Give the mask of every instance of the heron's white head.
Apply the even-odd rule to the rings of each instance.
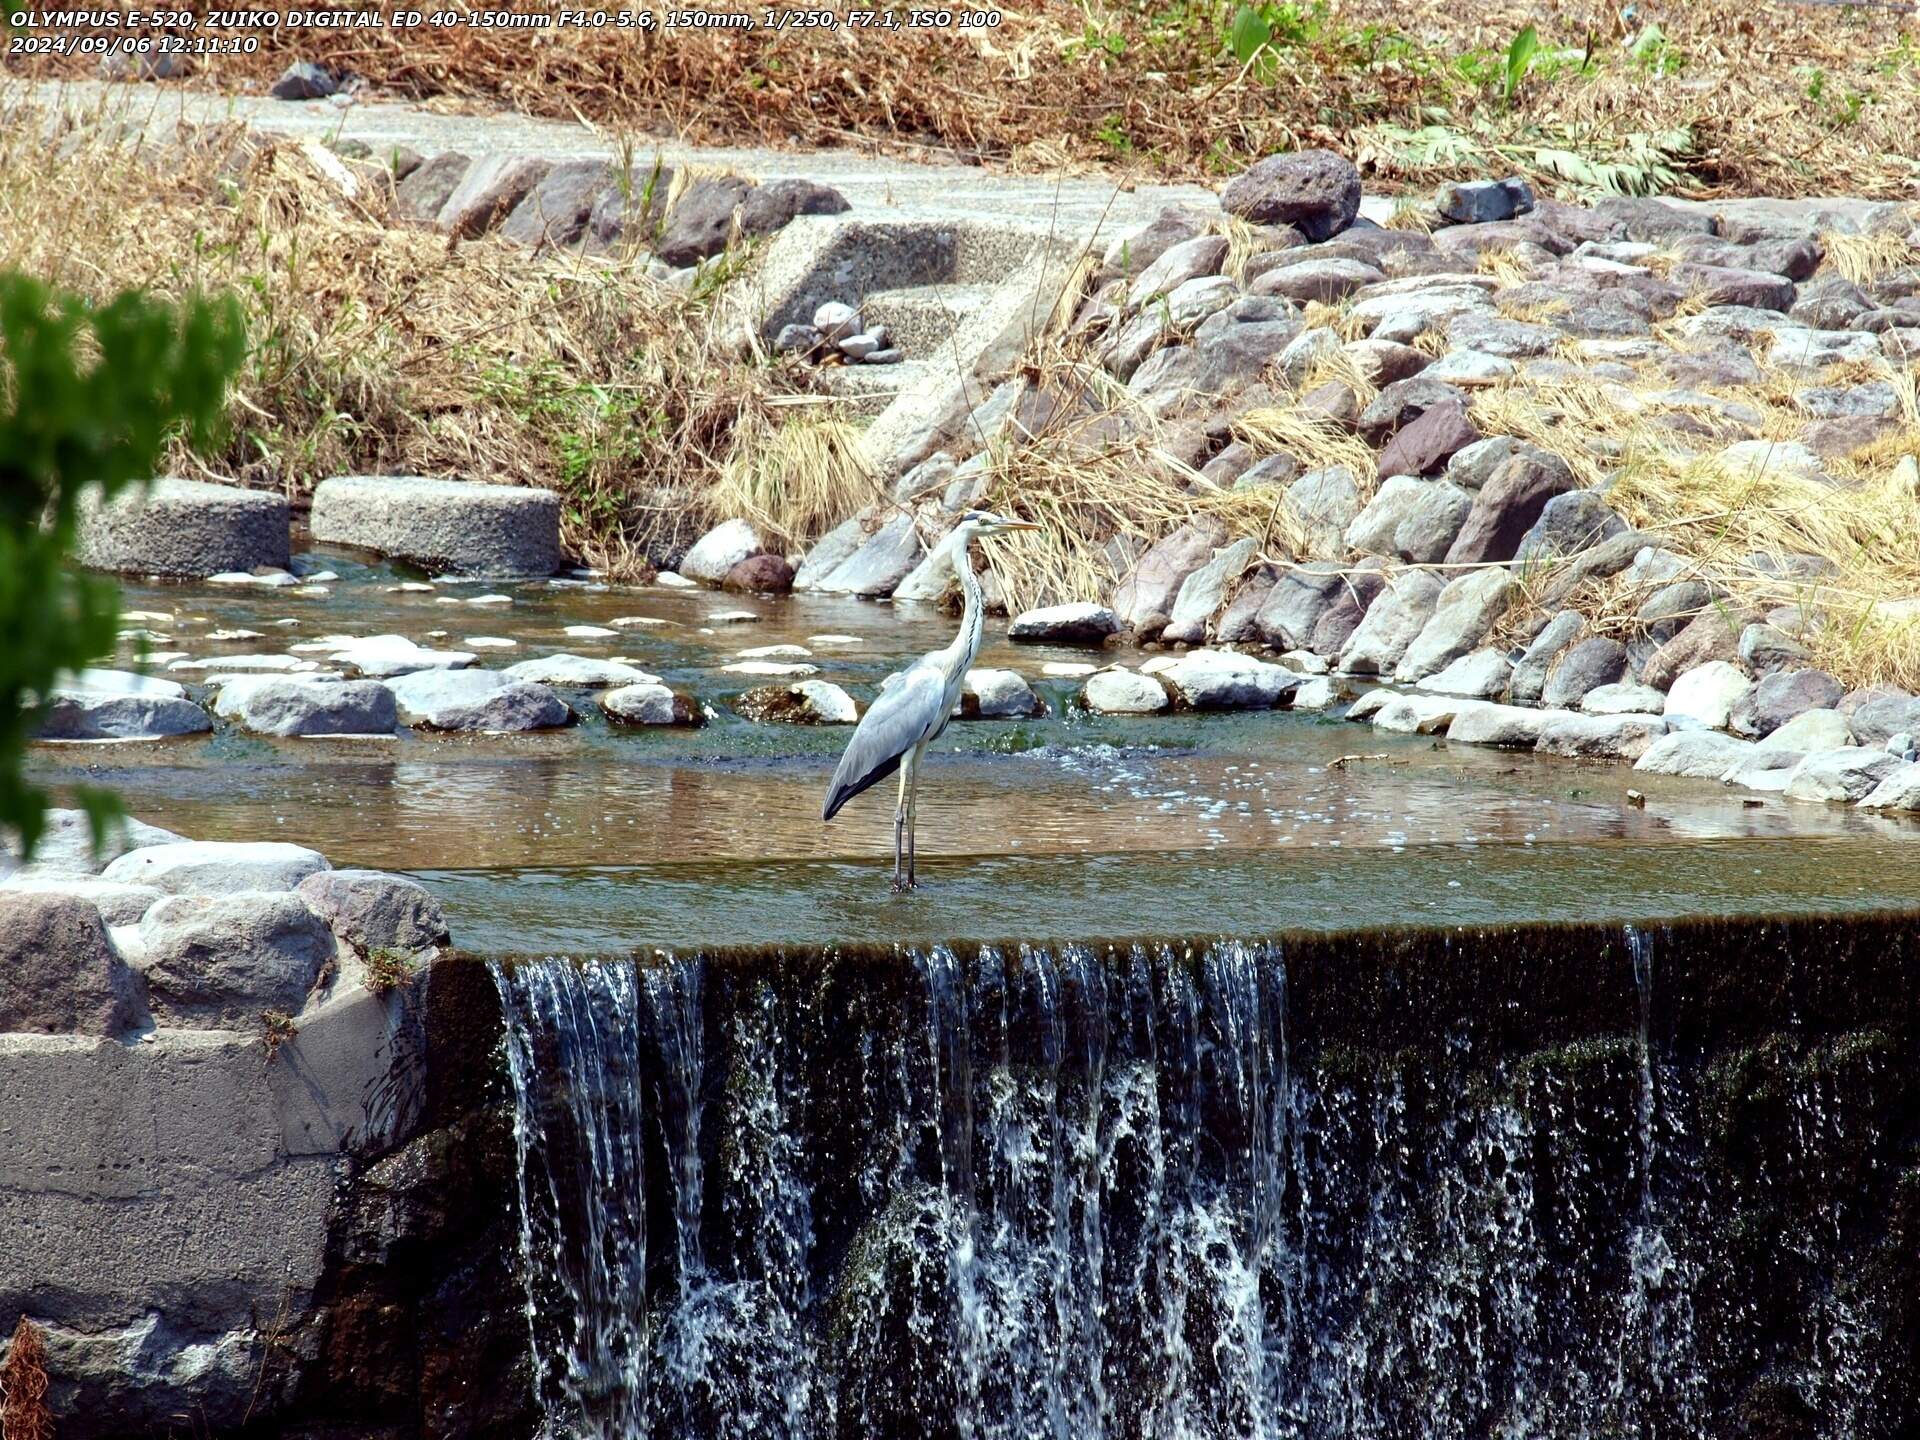
[[[977,536],[988,536],[1013,531],[1038,530],[1042,527],[1032,522],[1018,519],[983,510],[968,510],[963,516],[957,529],[965,533],[970,538]]]

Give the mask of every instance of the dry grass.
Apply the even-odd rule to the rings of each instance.
[[[1822,620],[1805,638],[1818,662],[1852,684],[1886,682],[1920,689],[1920,537],[1912,478],[1899,469],[1902,458],[1920,453],[1920,398],[1912,374],[1885,366],[1850,366],[1819,377],[1826,383],[1886,379],[1900,391],[1905,412],[1898,430],[1851,456],[1825,464],[1826,477],[1803,474],[1776,463],[1732,465],[1715,452],[1691,455],[1660,425],[1646,397],[1655,385],[1501,386],[1475,395],[1472,414],[1485,433],[1513,434],[1561,454],[1586,484],[1610,477],[1608,503],[1634,527],[1656,535],[1739,607],[1760,610],[1791,604]],[[1762,436],[1783,441],[1806,423],[1791,403],[1805,379],[1775,374],[1761,386],[1727,393],[1763,410]],[[1598,629],[1625,629],[1647,593],[1615,576],[1562,601],[1593,615]],[[1796,578],[1791,562],[1811,555],[1831,567],[1832,579]],[[1522,576],[1523,593],[1532,594],[1550,575]],[[1590,448],[1604,440],[1618,451],[1605,459]],[[1709,407],[1673,407],[1714,419]]]
[[[47,1353],[39,1326],[23,1314],[13,1331],[4,1363],[0,1363],[0,1436],[5,1440],[54,1440],[53,1416],[45,1398],[48,1388]]]
[[[1320,410],[1272,407],[1247,411],[1234,422],[1234,434],[1261,455],[1291,452],[1306,472],[1336,466],[1344,467],[1351,475],[1363,499],[1370,495],[1377,479],[1376,455],[1367,444]]]
[[[1834,233],[1821,236],[1821,243],[1825,254],[1824,267],[1857,284],[1868,284],[1883,275],[1914,262],[1914,252],[1902,232],[1851,234]]]
[[[741,436],[704,499],[705,512],[717,520],[739,516],[751,520],[764,536],[778,540],[789,550],[800,548],[883,493],[862,458],[859,425],[831,416],[802,416],[775,428],[759,421],[760,434]]]
[[[1126,552],[1155,542],[1175,528],[1204,514],[1220,518],[1231,536],[1255,536],[1264,555],[1294,557],[1304,554],[1304,535],[1278,486],[1244,491],[1218,490],[1167,449],[1168,433],[1122,389],[1055,344],[1048,355],[1030,356],[1029,372],[1057,401],[1053,416],[1024,447],[992,450],[985,504],[1038,522],[1041,530],[1003,535],[987,554],[1009,612],[1108,593],[1126,568]]]
[[[468,28],[267,32],[258,54],[205,60],[189,84],[263,87],[294,55],[360,74],[380,90],[453,108],[498,106],[605,126],[635,125],[697,141],[824,147],[850,143],[908,154],[934,149],[1031,170],[1100,166],[1124,173],[1223,174],[1260,153],[1321,143],[1361,158],[1376,189],[1516,169],[1557,192],[1668,187],[1696,193],[1909,194],[1920,89],[1912,83],[1917,21],[1899,5],[1775,6],[1760,12],[1735,0],[1645,0],[1631,8],[1589,0],[1460,4],[1455,0],[1331,0],[1287,6],[1270,46],[1247,65],[1225,43],[1235,0],[1029,0],[989,27],[958,23],[984,14],[983,5],[954,6],[954,29],[640,32],[573,28],[504,32]],[[1505,95],[1500,63],[1516,32],[1536,24],[1543,50],[1511,98]],[[89,74],[92,57],[35,63],[34,74]],[[757,14],[748,0],[721,0],[713,9]]]
[[[530,256],[503,241],[464,242],[388,223],[388,193],[372,168],[357,169],[358,194],[343,194],[331,154],[209,131],[165,147],[133,148],[104,127],[73,132],[51,155],[31,124],[0,121],[0,268],[21,268],[95,297],[132,285],[172,295],[198,290],[235,292],[247,311],[250,351],[230,401],[230,438],[206,463],[209,471],[299,498],[317,478],[340,473],[421,473],[555,487],[565,496],[564,537],[577,554],[617,568],[639,568],[642,550],[669,551],[697,532],[702,506],[743,438],[759,443],[779,429],[781,398],[812,383],[807,372],[738,354],[722,293],[661,286],[627,257]]]

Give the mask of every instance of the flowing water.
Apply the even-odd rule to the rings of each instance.
[[[546,1433],[556,1436],[1323,1437],[1690,1437],[1721,1433],[1759,1404],[1800,1416],[1794,1436],[1896,1436],[1914,1412],[1914,1364],[1900,1335],[1920,1303],[1874,1278],[1886,1261],[1881,1212],[1915,1117],[1899,1112],[1901,1041],[1877,1031],[1731,1047],[1707,1041],[1711,987],[1700,949],[1632,929],[1524,942],[1466,935],[1399,950],[1223,941],[1194,946],[1020,946],[498,964],[514,1102],[529,1343]],[[1783,1309],[1790,1268],[1818,1303]]]

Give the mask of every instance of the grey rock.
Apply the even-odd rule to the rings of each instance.
[[[1451,350],[1426,369],[1430,376],[1461,388],[1490,386],[1517,374],[1520,368],[1511,360],[1473,350]]]
[[[1268,597],[1255,616],[1255,628],[1263,640],[1277,651],[1308,647],[1315,628],[1347,583],[1339,565],[1332,562],[1314,562],[1283,567]]]
[[[188,700],[150,694],[87,694],[57,694],[38,714],[37,738],[49,740],[149,740],[205,733],[212,728],[210,718],[201,707]]]
[[[1728,728],[1735,707],[1753,685],[1738,665],[1716,659],[1686,670],[1675,678],[1669,690],[1664,713],[1675,720],[1685,720],[1716,730]]]
[[[1515,748],[1534,748],[1546,724],[1555,717],[1554,713],[1514,705],[1473,702],[1460,705],[1445,734],[1449,742]]]
[[[1221,205],[1229,213],[1256,224],[1286,224],[1310,241],[1324,241],[1353,225],[1361,199],[1361,180],[1355,167],[1343,157],[1329,151],[1312,149],[1265,157],[1234,178],[1221,193]]]
[[[848,519],[815,543],[796,570],[793,583],[794,591],[818,590],[820,582],[853,557],[868,540],[868,523],[884,512],[877,507],[872,507]],[[903,500],[912,497],[897,494],[896,498]],[[901,486],[906,486],[907,477],[902,477]],[[943,477],[933,483],[946,483]],[[928,464],[938,457],[929,457]],[[914,475],[917,471],[909,471],[908,476]]]
[[[1462,405],[1446,403],[1431,406],[1395,432],[1381,452],[1378,463],[1380,475],[1424,475],[1436,472],[1457,452],[1481,438]]]
[[[1232,590],[1230,598],[1209,627],[1209,638],[1220,644],[1249,644],[1263,641],[1256,622],[1259,614],[1269,600],[1283,570],[1280,565],[1262,562],[1244,573]]]
[[[1433,695],[1416,694],[1391,697],[1372,716],[1373,727],[1390,733],[1413,734],[1439,734],[1448,730],[1457,717],[1458,711],[1466,705],[1480,703]]]
[[[1873,309],[1874,301],[1859,286],[1839,275],[1829,275],[1811,279],[1800,285],[1795,302],[1788,312],[1790,318],[1816,330],[1842,330],[1848,328],[1855,319]]]
[[[1318,656],[1335,656],[1341,652],[1385,586],[1386,577],[1380,568],[1368,568],[1364,562],[1345,575],[1307,638],[1305,648]]]
[[[296,61],[285,68],[269,89],[270,97],[278,100],[301,101],[327,98],[338,88],[335,79],[327,69],[310,61]]]
[[[1600,494],[1592,490],[1572,490],[1553,496],[1543,508],[1538,519],[1521,539],[1514,558],[1524,562],[1550,559],[1574,554],[1626,532],[1627,526]]]
[[[1201,322],[1190,344],[1171,346],[1152,355],[1128,382],[1129,390],[1151,414],[1166,416],[1189,404],[1203,403],[1212,408],[1257,379],[1300,333],[1301,322],[1295,314],[1272,315],[1258,307],[1282,304],[1265,297],[1244,297]]]
[[[575,717],[570,707],[547,684],[524,680],[515,680],[493,672],[421,672],[393,682],[396,687],[408,681],[429,679],[458,682],[480,675],[495,677],[502,683],[487,687],[473,686],[471,693],[460,693],[464,687],[457,685],[421,690],[407,723],[429,730],[464,733],[508,734],[563,727],[572,723]]]
[[[1770,238],[1747,244],[1738,244],[1718,237],[1695,235],[1681,238],[1674,249],[1689,262],[1731,270],[1764,273],[1802,282],[1812,276],[1824,256],[1817,240],[1809,236]]]
[[[1413,377],[1431,368],[1433,358],[1415,347],[1388,340],[1368,338],[1346,344],[1338,348],[1352,363],[1361,376],[1371,384],[1383,388]]]
[[[1731,727],[1740,734],[1760,738],[1769,736],[1795,718],[1809,711],[1834,709],[1844,695],[1844,688],[1836,678],[1824,671],[1813,669],[1781,669],[1764,674],[1738,701],[1730,714]]]
[[[671,208],[653,253],[668,266],[680,267],[694,265],[725,250],[733,235],[736,215],[754,188],[753,182],[737,176],[705,176],[690,183]]]
[[[1462,448],[1449,459],[1444,473],[1446,479],[1461,489],[1478,492],[1501,465],[1515,453],[1532,451],[1532,447],[1512,436],[1492,436],[1474,442]]]
[[[394,694],[385,684],[369,680],[329,683],[274,678],[263,684],[247,686],[240,712],[241,723],[256,733],[285,737],[386,735],[393,732],[397,718]]]
[[[1436,482],[1424,481],[1414,476],[1402,474],[1384,477],[1373,497],[1349,527],[1344,538],[1347,548],[1364,553],[1389,556],[1395,554],[1394,535],[1401,523]]]
[[[1523,178],[1515,176],[1496,181],[1481,181],[1443,185],[1436,195],[1435,205],[1442,218],[1453,224],[1481,224],[1505,220],[1535,209],[1535,199],[1531,188]]]
[[[1540,703],[1550,670],[1561,654],[1583,637],[1587,628],[1585,618],[1576,611],[1562,610],[1554,615],[1534,637],[1516,663],[1509,693],[1515,704],[1534,705]]]
[[[405,476],[344,476],[324,480],[316,487],[309,521],[315,540],[367,549],[405,559],[428,568],[478,576],[552,575],[562,559],[559,540],[560,496],[552,490]]]
[[[1172,699],[1158,678],[1122,668],[1098,671],[1086,680],[1081,692],[1082,703],[1091,711],[1113,714],[1150,714],[1168,710]]]
[[[1602,716],[1578,714],[1550,720],[1542,729],[1536,748],[1539,753],[1579,758],[1637,759],[1661,736],[1668,732],[1669,724],[1663,717],[1626,715]]]
[[[1754,750],[1753,742],[1741,740],[1710,730],[1685,730],[1662,735],[1653,741],[1635,763],[1634,770],[1645,773],[1718,780],[1732,769],[1744,763]]]
[[[696,713],[692,703],[659,682],[639,682],[611,689],[600,697],[601,707],[609,720],[621,725],[682,726],[695,723]]]
[[[330,928],[297,894],[274,891],[168,896],[149,910],[138,926],[144,952],[140,966],[146,980],[150,1007],[159,1023],[189,1028],[255,1029],[265,1011],[276,1010],[292,1015],[301,1010],[324,965],[335,953]]]
[[[508,680],[542,685],[594,689],[652,681],[655,677],[635,666],[611,659],[556,653],[523,660],[498,673]],[[470,697],[471,702],[484,699],[488,691]]]
[[[657,161],[649,165],[631,167],[595,198],[582,241],[590,251],[606,251],[625,243],[651,244],[657,237],[666,212],[666,203],[672,187],[673,172]]]
[[[1127,308],[1137,310],[1158,296],[1170,294],[1186,283],[1199,278],[1217,276],[1229,252],[1226,237],[1215,235],[1203,235],[1173,245],[1142,271],[1128,291]]]
[[[1716,605],[1697,615],[1671,640],[1659,646],[1640,668],[1639,677],[1644,683],[1663,689],[1669,688],[1681,672],[1712,660],[1738,660],[1737,628],[1744,628],[1745,617],[1729,613],[1726,607]]]
[[[1120,620],[1112,609],[1092,602],[1071,602],[1022,612],[1008,625],[1009,640],[1051,643],[1088,643],[1097,645],[1121,628]]]
[[[876,597],[889,595],[921,561],[925,554],[912,513],[901,512],[895,515],[869,536],[851,556],[811,587],[826,593]]]
[[[1202,517],[1183,525],[1148,549],[1114,592],[1112,608],[1123,626],[1148,639],[1158,634],[1171,616],[1174,600],[1188,577],[1212,559],[1215,549],[1226,541],[1225,527],[1211,517]]]
[[[1757,745],[1719,778],[1727,785],[1761,792],[1779,793],[1784,791],[1793,771],[1803,757],[1802,751],[1770,750],[1762,743]]]
[[[750,523],[741,519],[731,519],[708,531],[700,537],[682,558],[677,568],[679,573],[687,579],[718,585],[738,563],[764,551],[765,547]]]
[[[1920,765],[1909,762],[1901,764],[1886,776],[1858,803],[1863,809],[1913,811],[1920,810]]]
[[[1621,681],[1627,670],[1627,651],[1624,644],[1609,637],[1593,636],[1569,645],[1551,666],[1541,692],[1541,703],[1552,708],[1577,708],[1591,690]]]
[[[1300,462],[1290,453],[1283,452],[1257,461],[1237,478],[1232,487],[1235,491],[1244,491],[1269,486],[1289,486],[1302,475]]]
[[[132,849],[180,841],[181,835],[127,816],[110,819],[96,841],[93,827],[85,811],[53,806],[42,813],[42,826],[30,863],[19,874],[55,876],[94,876],[113,860]],[[9,831],[0,831],[0,874],[8,871],[22,852],[18,837]]]
[[[1315,367],[1341,352],[1342,346],[1337,332],[1328,327],[1316,326],[1303,331],[1285,346],[1274,367],[1275,376],[1285,385],[1297,387],[1305,383]]]
[[[1583,713],[1604,715],[1627,714],[1662,714],[1666,705],[1666,694],[1650,687],[1631,682],[1616,682],[1589,690],[1580,702],[1579,708]]]
[[[1384,444],[1393,434],[1412,423],[1428,410],[1437,406],[1453,406],[1465,411],[1467,404],[1465,395],[1454,387],[1421,374],[1386,385],[1362,411],[1358,421],[1358,432],[1372,444]]]
[[[1365,286],[1385,280],[1385,274],[1371,265],[1359,261],[1340,258],[1322,258],[1284,264],[1263,273],[1248,288],[1255,295],[1278,295],[1300,304],[1312,302],[1332,303]]]
[[[774,339],[773,346],[775,354],[810,354],[820,348],[825,341],[820,331],[810,325],[795,323],[783,326]]]
[[[1046,707],[1023,676],[1007,668],[977,667],[966,671],[960,703],[956,713],[966,719],[1026,718],[1046,714]]]
[[[1436,598],[1434,611],[1416,638],[1409,645],[1393,672],[1400,681],[1415,681],[1432,674],[1479,646],[1510,604],[1514,585],[1512,577],[1504,568],[1486,568],[1459,575],[1447,583]]]
[[[1844,704],[1838,707],[1846,717],[1854,736],[1861,745],[1873,746],[1886,744],[1890,737],[1900,732],[1920,732],[1920,699],[1898,693],[1873,696],[1850,708]]]
[[[1777,332],[1767,358],[1776,366],[1819,370],[1830,365],[1847,362],[1873,362],[1889,352],[1877,333],[1852,331],[1840,332],[1793,329]],[[1888,335],[1903,333],[1889,330]]]
[[[554,164],[506,216],[499,228],[500,238],[531,246],[547,245],[556,247],[572,245],[585,236],[596,205],[617,185],[615,170],[604,162],[596,160],[575,160]]]
[[[797,217],[840,214],[852,209],[850,203],[842,193],[830,186],[799,178],[784,178],[762,184],[750,190],[740,205],[737,218],[741,233],[751,237],[767,235],[782,229]]]
[[[1430,571],[1415,569],[1398,572],[1367,609],[1339,656],[1341,669],[1353,673],[1390,675],[1430,619],[1444,586],[1440,578]]]
[[[1552,498],[1577,488],[1577,481],[1558,458],[1539,452],[1514,454],[1497,469],[1476,496],[1473,507],[1446,557],[1448,564],[1485,563],[1511,559]]]
[[[309,877],[295,887],[297,895],[343,940],[363,954],[376,949],[396,949],[413,952],[447,944],[450,938],[445,916],[437,899],[423,886],[407,878],[379,871],[349,869],[324,872]]]
[[[1157,260],[1172,246],[1205,234],[1209,227],[1209,218],[1198,211],[1181,207],[1166,207],[1151,222],[1116,239],[1105,252],[1104,270],[1135,277]]]
[[[465,169],[432,222],[438,230],[459,236],[472,238],[495,228],[509,216],[546,175],[552,164],[549,160],[533,156],[503,153],[484,155]]]
[[[1713,588],[1698,580],[1682,579],[1666,584],[1649,596],[1639,607],[1636,614],[1656,643],[1662,644],[1671,639],[1715,599]]]
[[[1756,742],[1762,751],[1793,753],[1796,757],[1807,753],[1848,748],[1856,742],[1847,718],[1836,709],[1821,709],[1802,711]]]
[[[148,1016],[138,980],[111,945],[99,908],[90,901],[71,894],[43,893],[0,888],[0,1033],[15,1032],[117,1036],[145,1022]]]
[[[169,895],[218,895],[267,890],[290,890],[307,877],[330,868],[324,856],[310,849],[285,842],[234,842],[182,841],[144,846],[128,851],[106,866],[101,877],[113,883],[151,886]]]
[[[1901,769],[1903,762],[1882,749],[1858,747],[1808,753],[1790,773],[1784,792],[1788,798],[1818,802],[1851,804],[1865,798],[1887,777]]]
[[[1161,636],[1162,642],[1195,644],[1205,640],[1208,621],[1221,606],[1229,586],[1239,578],[1257,551],[1258,541],[1252,537],[1244,537],[1216,551],[1212,559],[1190,574],[1183,582],[1174,600],[1167,625]]]
[[[1304,528],[1310,548],[1319,556],[1337,555],[1343,551],[1345,533],[1359,513],[1359,495],[1351,473],[1342,466],[1334,466],[1304,474],[1287,487],[1287,504]]]
[[[1506,694],[1511,676],[1512,666],[1505,654],[1497,649],[1480,649],[1460,656],[1438,671],[1417,682],[1420,688],[1430,693],[1484,700],[1496,699]]]
[[[1711,235],[1715,228],[1714,218],[1702,211],[1683,209],[1652,198],[1638,197],[1608,197],[1593,206],[1593,214],[1621,237],[1633,241],[1658,243],[1694,234]]]
[[[14,892],[65,896],[92,904],[99,912],[100,918],[110,927],[136,923],[147,908],[160,898],[160,892],[150,887],[109,882],[88,876],[44,872],[35,867],[28,871],[16,873],[0,881],[0,893]]]
[[[1779,670],[1803,668],[1811,657],[1807,648],[1798,640],[1770,623],[1755,622],[1743,628],[1739,641],[1739,657],[1742,665],[1751,673],[1761,677]]]
[[[390,634],[367,637],[358,637],[340,644],[328,657],[336,664],[352,666],[368,678],[391,678],[422,670],[458,670],[472,664],[476,657],[473,652],[429,649],[418,645],[404,636]]]
[[[289,520],[286,499],[278,494],[213,483],[161,477],[147,486],[132,486],[104,505],[90,497],[83,502],[75,554],[78,562],[90,568],[123,573],[197,578],[260,567],[285,567],[289,560]]]
[[[1449,345],[1507,359],[1533,358],[1552,354],[1564,341],[1563,333],[1549,326],[1515,321],[1491,312],[1476,309],[1463,312],[1448,321],[1446,331]]]
[[[435,221],[473,164],[470,156],[457,152],[444,152],[428,159],[417,166],[397,184],[394,211],[397,218],[419,224],[429,224]]]
[[[1301,683],[1299,676],[1287,668],[1228,651],[1197,650],[1184,655],[1156,675],[1187,708],[1205,710],[1268,709],[1284,703]]]

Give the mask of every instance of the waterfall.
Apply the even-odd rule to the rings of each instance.
[[[549,1437],[855,1437],[915,1434],[954,1440],[1119,1440],[1686,1436],[1725,1432],[1736,1409],[1773,1395],[1808,1437],[1895,1436],[1913,1379],[1882,1327],[1900,1322],[1879,1294],[1828,1285],[1798,1314],[1773,1313],[1737,1291],[1756,1237],[1723,1229],[1743,1205],[1773,1213],[1838,1144],[1873,1143],[1832,1074],[1884,1075],[1888,1060],[1858,1039],[1795,1050],[1784,1175],[1737,1174],[1720,1061],[1666,1037],[1657,934],[1625,932],[1610,950],[1591,1034],[1525,1039],[1526,1025],[1433,998],[1479,958],[1449,939],[1426,968],[1396,961],[1362,1004],[1326,993],[1335,969],[1271,943],[932,948],[895,952],[529,960],[496,966],[514,1105],[522,1275],[534,1387]],[[1781,1240],[1829,1271],[1859,1249],[1871,1219],[1842,1201],[1808,1200],[1826,1231]]]

